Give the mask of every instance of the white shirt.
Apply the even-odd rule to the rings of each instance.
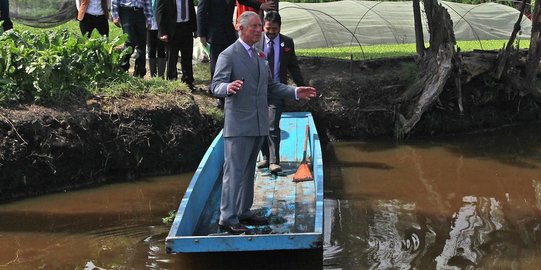
[[[89,0],[89,4],[87,9],[86,12],[88,14],[96,16],[100,15],[104,15],[104,12],[101,5],[101,0]],[[78,11],[80,8],[80,4],[81,0],[76,0],[76,5]],[[107,1],[110,2],[110,1],[111,0]]]
[[[190,18],[190,12],[188,8],[188,1],[184,0],[176,0],[177,13],[177,17],[176,21],[177,23],[184,22],[188,22]],[[182,6],[183,4],[186,15],[186,16],[184,20],[182,20],[181,15],[181,4]]]

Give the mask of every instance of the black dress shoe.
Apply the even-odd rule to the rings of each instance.
[[[193,93],[197,91],[197,87],[191,83],[187,83],[188,88],[190,89],[191,93]]]
[[[240,222],[243,224],[248,225],[268,225],[269,223],[268,219],[267,218],[255,215],[253,215],[247,218],[241,219],[240,218]]]
[[[236,234],[249,233],[250,231],[247,227],[241,224],[236,224],[234,225],[219,225],[220,230],[226,232],[228,232],[232,234]]]

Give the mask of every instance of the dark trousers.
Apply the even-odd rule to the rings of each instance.
[[[7,0],[0,0],[0,22],[3,22],[2,27],[3,25],[4,32],[13,28],[13,24],[9,16],[9,1]]]
[[[3,25],[3,30],[6,31],[7,31],[13,28],[13,24],[11,20],[9,19],[11,18],[7,18],[3,19],[0,19],[0,22],[3,22],[2,27]]]
[[[263,159],[268,160],[270,164],[280,164],[280,153],[279,151],[280,147],[281,135],[281,131],[279,125],[284,106],[270,103],[268,107],[269,121],[269,136],[265,137],[262,147],[261,151],[263,156]]]
[[[220,54],[222,52],[228,47],[232,44],[217,44],[213,43],[211,44],[210,45],[210,64],[211,82],[212,85],[212,79],[214,75],[216,65],[218,57]],[[216,98],[218,99],[221,106],[225,105],[224,104],[224,98]],[[208,93],[212,95],[210,88],[210,84],[209,86]]]
[[[124,46],[133,48],[136,53],[134,72],[134,76],[143,77],[146,73],[146,18],[142,9],[135,10],[131,8],[125,8],[119,7],[119,16],[123,31],[129,37]],[[121,64],[122,68],[127,71],[130,67],[130,62],[131,55],[127,55],[123,60]]]
[[[166,56],[165,46],[164,42],[161,41],[158,36],[158,30],[148,30],[147,33],[148,58],[165,58]]]
[[[83,35],[85,35],[90,38],[93,31],[95,29],[97,30],[99,34],[103,36],[103,35],[108,36],[109,34],[109,26],[107,18],[105,15],[97,15],[99,16],[92,15],[88,13],[84,15],[83,20],[79,22],[80,30]]]
[[[192,61],[193,49],[193,34],[188,23],[176,23],[175,33],[170,39],[166,46],[167,48],[167,79],[171,80],[175,80],[178,78],[177,65],[179,51],[181,54],[181,64],[182,74],[181,81],[190,84],[194,82]]]
[[[218,57],[220,54],[222,52],[228,47],[232,44],[219,44],[213,43],[211,44],[210,45],[210,67],[211,79],[212,79],[214,74],[217,61]]]

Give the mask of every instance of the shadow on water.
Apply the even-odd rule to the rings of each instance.
[[[236,253],[191,254],[177,254],[175,259],[178,263],[179,267],[173,269],[184,269],[181,265],[190,265],[191,269],[198,270],[217,269],[232,270],[236,269],[243,270],[266,269],[272,270],[277,269],[322,269],[322,250],[314,251],[278,251],[258,252]]]

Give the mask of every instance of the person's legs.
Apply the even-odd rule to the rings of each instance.
[[[253,185],[255,169],[255,158],[261,143],[261,137],[224,137],[224,152],[225,162],[223,168],[223,178],[219,225],[232,225],[239,224],[239,213],[248,212],[243,210],[252,206],[253,200]],[[251,171],[251,178],[249,177]]]
[[[132,48],[132,52],[133,52],[135,48],[134,37],[134,33],[132,29],[131,23],[132,19],[131,20],[132,12],[134,12],[128,9],[120,8],[119,11],[119,16],[123,33],[127,35],[129,37],[128,38],[123,46]],[[121,66],[125,71],[128,71],[130,67],[130,62],[131,54],[128,54],[122,59]]]
[[[177,73],[177,67],[179,48],[172,42],[168,42],[166,46],[167,50],[167,72],[166,70],[167,75],[166,76],[168,80],[176,80],[178,76]]]
[[[193,75],[193,67],[192,63],[193,53],[193,35],[189,28],[187,23],[181,23],[177,25],[176,33],[177,37],[175,38],[179,45],[181,56],[181,66],[182,74],[181,81],[187,84],[188,86],[193,87],[194,78]],[[191,89],[192,91],[195,89]]]
[[[147,30],[147,41],[148,57],[150,76],[154,78],[157,74],[157,59],[156,61],[157,47],[158,39],[157,34],[158,30]]]
[[[269,118],[269,123],[268,150],[269,156],[268,154],[269,160],[268,158],[270,164],[275,164],[280,165],[280,154],[279,152],[281,136],[280,123],[281,115],[283,110],[283,106],[273,104],[269,104],[269,110],[268,108]]]
[[[157,37],[158,42],[157,45],[157,52],[158,58],[157,62],[158,76],[162,78],[164,78],[164,76],[166,68],[166,47],[164,42],[162,41]]]
[[[101,15],[96,17],[96,28],[100,34],[101,35],[109,36],[109,26],[107,17],[105,15]]]
[[[135,13],[134,23],[133,25],[134,39],[135,49],[137,53],[136,56],[135,61],[134,76],[144,77],[146,73],[146,37],[147,33],[146,22],[146,18],[143,11],[139,11]]]
[[[210,47],[210,64],[211,82],[214,75],[215,68],[218,57],[222,51],[226,49],[229,45],[212,43]],[[223,108],[224,104],[224,98],[218,98],[216,99],[217,105],[218,107]],[[208,91],[210,95],[211,93],[210,88],[210,84]]]
[[[249,155],[249,159],[247,164],[245,167],[242,178],[242,182],[240,188],[240,195],[238,199],[239,211],[237,215],[239,219],[244,219],[253,216],[253,212],[250,210],[253,204],[254,196],[254,188],[255,166],[259,149],[261,149],[262,142],[264,137],[262,135],[257,137],[252,137],[254,139],[246,143],[244,146],[247,150],[252,149],[252,151]]]

